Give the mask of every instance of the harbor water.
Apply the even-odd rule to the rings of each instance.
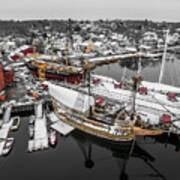
[[[70,180],[74,179],[91,180],[101,179],[106,180],[119,180],[117,179],[126,180],[141,180],[157,179],[179,180],[180,174],[179,170],[180,160],[180,138],[176,136],[168,135],[157,137],[136,138],[132,143],[122,143],[113,145],[77,131],[73,132],[66,137],[64,137],[58,134],[58,145],[54,148],[50,148],[46,150],[32,153],[28,153],[27,150],[29,137],[28,132],[28,117],[24,117],[21,121],[20,127],[17,132],[11,132],[9,135],[15,138],[15,143],[11,153],[6,157],[0,157],[0,178],[4,180],[15,180],[13,179],[24,180],[44,179],[51,180]],[[95,73],[112,77],[119,81],[123,75],[132,76],[137,70],[138,64],[136,60],[130,60],[125,62],[118,62],[111,64],[101,66],[96,68]],[[180,86],[180,58],[173,56],[169,56],[165,68],[163,83]],[[158,81],[161,63],[161,60],[152,61],[142,60],[142,75],[145,80],[154,82]],[[127,70],[125,71],[125,66]]]

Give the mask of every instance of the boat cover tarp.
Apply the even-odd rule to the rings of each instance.
[[[77,91],[66,88],[56,85],[53,84],[49,82],[46,82],[46,83],[48,86],[49,91],[50,95],[56,99],[58,101],[69,108],[73,109],[80,112],[84,113],[88,111],[90,106],[91,104],[91,106],[95,104],[94,98],[91,96],[86,95],[82,93],[78,92]]]

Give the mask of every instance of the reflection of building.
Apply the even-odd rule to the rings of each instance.
[[[152,165],[152,162],[156,159],[153,157],[147,152],[140,147],[137,142],[130,143],[122,143],[116,144],[108,143],[108,141],[102,141],[90,135],[82,133],[79,131],[73,131],[72,135],[81,150],[84,157],[84,166],[89,169],[94,168],[96,164],[98,164],[101,159],[99,160],[93,161],[93,156],[92,158],[93,150],[93,146],[98,146],[112,152],[112,157],[116,162],[118,166],[119,172],[120,170],[119,179],[122,180],[128,180],[129,178],[130,172],[128,176],[127,168],[128,162],[131,158],[137,158],[142,160],[145,164],[145,165],[149,167],[153,173],[145,175],[147,177],[153,174],[154,174],[154,177],[158,177],[163,179],[167,179]],[[143,174],[142,169],[140,169],[140,173]]]

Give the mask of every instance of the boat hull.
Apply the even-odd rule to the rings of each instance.
[[[126,136],[127,135],[122,136],[124,135],[120,135],[110,134],[110,133],[99,130],[96,129],[79,123],[74,121],[67,118],[67,116],[64,116],[64,118],[59,118],[59,119],[64,121],[64,122],[69,124],[80,131],[82,131],[83,132],[94,136],[105,140],[107,141],[114,142],[125,142],[132,141],[135,137],[134,133],[130,134]],[[56,112],[56,109],[55,111],[57,115],[57,117],[62,117],[62,115]]]
[[[53,69],[54,68],[50,69],[44,68],[45,75],[46,74],[51,74],[59,76],[70,76],[81,75],[82,73],[82,71],[74,72],[73,71],[69,72],[62,71]],[[36,66],[29,62],[25,64],[27,65],[27,66],[32,72],[36,72],[38,75],[38,70],[42,68],[37,66]]]
[[[134,127],[134,132],[136,136],[157,136],[163,134],[163,131],[159,129],[155,130],[147,129],[143,129],[138,127]]]

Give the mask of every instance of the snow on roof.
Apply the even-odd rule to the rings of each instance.
[[[70,108],[78,111],[84,113],[88,110],[89,110],[89,105],[94,105],[95,103],[94,98],[91,96],[86,95],[82,93],[69,89],[56,85],[53,84],[48,82],[43,82],[48,85],[49,92],[51,96],[52,96],[61,103],[66,106]]]

